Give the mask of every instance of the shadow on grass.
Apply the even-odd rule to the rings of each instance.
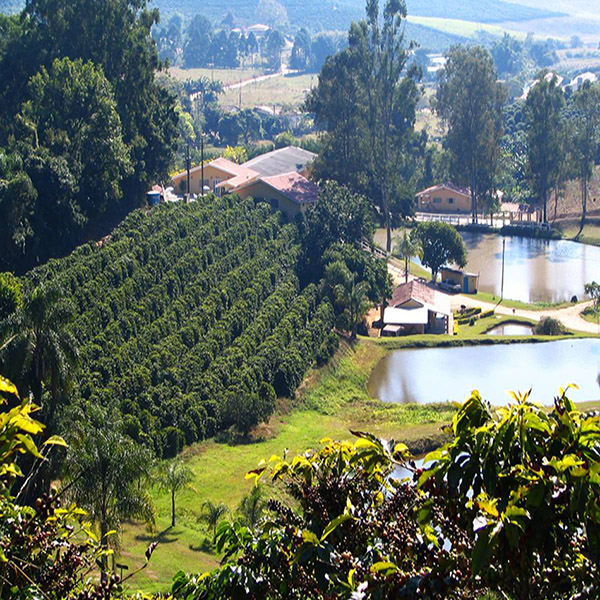
[[[196,545],[192,544],[188,545],[189,549],[195,552],[202,552],[210,554],[214,554],[214,546],[212,542],[208,537],[204,537],[200,544]]]
[[[135,536],[136,541],[144,542],[148,542],[148,543],[156,541],[162,544],[169,544],[178,541],[179,537],[175,530],[172,526],[169,526],[158,534],[158,535],[150,533],[142,533]]]

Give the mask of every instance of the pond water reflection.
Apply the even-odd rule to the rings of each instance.
[[[504,324],[498,325],[486,332],[486,335],[497,336],[527,335],[531,335],[533,332],[533,328],[531,325],[515,323],[506,323]]]
[[[581,389],[568,392],[575,403],[600,399],[600,389],[598,381],[600,370],[600,340],[588,339],[575,339],[543,343],[505,344],[447,348],[409,349],[392,351],[375,367],[367,386],[372,396],[387,402],[404,403],[419,403],[453,401],[465,402],[473,389],[478,389],[483,397],[494,405],[506,404],[510,399],[508,391],[525,391],[533,387],[532,399],[546,405],[550,405],[559,388],[575,382]]]
[[[569,301],[574,294],[580,299],[584,297],[584,284],[600,277],[600,248],[565,240],[544,240],[520,237],[503,237],[499,235],[462,232],[462,236],[468,249],[468,261],[466,270],[480,274],[479,289],[499,296],[501,289],[502,251],[502,240],[506,239],[504,298],[529,302],[555,302]]]

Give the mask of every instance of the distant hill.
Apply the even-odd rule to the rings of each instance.
[[[458,18],[475,22],[490,23],[509,21],[524,21],[558,16],[562,13],[510,3],[500,0],[407,0],[407,8],[410,15],[443,18]],[[289,19],[292,26],[305,26],[314,31],[332,29],[345,30],[353,20],[362,19],[365,14],[365,0],[279,0],[287,9]],[[154,0],[154,5],[158,7],[165,17],[178,11],[188,18],[201,12],[215,22],[229,10],[242,22],[254,20],[258,0],[229,0],[225,3],[221,0],[204,0],[201,4],[194,0]]]

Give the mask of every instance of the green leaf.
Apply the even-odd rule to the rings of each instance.
[[[473,549],[472,556],[472,565],[473,573],[476,575],[480,574],[483,567],[488,563],[492,555],[493,545],[490,539],[490,531],[488,527],[479,532],[478,538]]]
[[[395,572],[399,570],[397,565],[391,562],[387,561],[382,561],[375,563],[371,566],[370,571],[373,573],[378,573],[385,572],[386,575]]]
[[[0,392],[14,395],[18,397],[18,391],[15,385],[7,379],[1,376],[0,377]]]
[[[323,541],[340,525],[346,521],[350,520],[354,517],[347,513],[344,513],[331,521],[326,527],[321,537],[321,541]]]
[[[67,448],[68,446],[64,439],[58,435],[54,435],[49,438],[43,444],[44,446],[49,445],[55,445]]]
[[[319,546],[320,542],[318,536],[313,532],[309,530],[303,530],[302,533],[302,537],[304,541],[305,542],[314,546]]]

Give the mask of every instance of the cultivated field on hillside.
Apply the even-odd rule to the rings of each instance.
[[[329,301],[321,301],[314,285],[301,290],[294,271],[299,252],[297,227],[280,223],[281,213],[271,214],[266,206],[256,208],[253,202],[230,199],[207,198],[202,204],[160,206],[147,213],[140,209],[128,216],[101,248],[88,243],[64,259],[54,260],[30,273],[26,282],[29,287],[37,282],[56,283],[74,303],[78,316],[72,329],[81,347],[82,368],[74,398],[120,409],[130,437],[154,449],[158,456],[173,456],[186,445],[206,438],[233,425],[244,431],[273,413],[275,396],[290,396],[325,346],[335,318]]]

